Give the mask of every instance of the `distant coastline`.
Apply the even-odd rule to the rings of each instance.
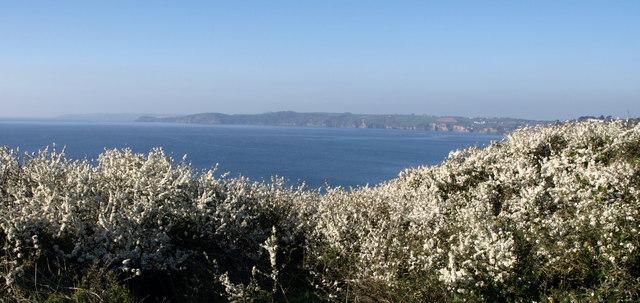
[[[552,123],[552,121],[544,121],[509,118],[473,118],[449,116],[409,115],[392,114],[394,115],[370,114],[336,113],[302,113],[290,111],[282,111],[259,114],[236,114],[232,115],[219,113],[203,113],[181,116],[168,117],[148,116],[142,116],[134,121],[141,122],[153,122],[199,124],[259,125],[280,126],[334,127],[345,128],[405,129],[410,130],[467,132],[490,134],[505,134],[522,127],[539,125]]]

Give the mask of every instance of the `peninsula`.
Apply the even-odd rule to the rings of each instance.
[[[202,113],[184,116],[166,117],[143,116],[138,118],[137,122],[151,122],[205,124],[254,125],[287,126],[327,127],[397,129],[439,131],[468,132],[492,134],[505,134],[521,127],[552,123],[549,121],[542,121],[507,118],[471,118],[463,117],[395,114],[391,115],[371,114],[336,113],[301,113],[290,111],[282,111],[259,114],[242,114]]]

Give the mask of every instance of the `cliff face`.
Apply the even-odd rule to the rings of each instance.
[[[354,128],[373,128],[439,131],[470,132],[494,134],[503,134],[528,125],[548,124],[548,121],[539,121],[504,118],[475,118],[453,117],[441,117],[421,115],[377,115],[342,113],[301,113],[287,111],[283,112],[273,112],[261,114],[250,114],[230,115],[218,113],[203,113],[178,117],[141,117],[135,121],[143,122],[187,123],[202,124],[221,124],[254,125],[325,127]]]

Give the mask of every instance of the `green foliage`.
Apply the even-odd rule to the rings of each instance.
[[[51,264],[53,267],[38,269],[34,263],[27,265],[25,271],[30,273],[22,278],[20,282],[14,284],[0,292],[3,298],[0,302],[44,302],[49,303],[66,302],[89,303],[117,303],[138,302],[126,285],[126,282],[115,272],[104,266],[91,265],[86,268],[70,267],[65,264]],[[50,271],[55,268],[55,272]]]

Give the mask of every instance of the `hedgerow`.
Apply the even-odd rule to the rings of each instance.
[[[290,188],[281,178],[262,183],[215,174],[215,170],[197,171],[184,161],[174,161],[159,148],[142,155],[127,149],[106,150],[96,161],[66,159],[64,152],[49,148],[26,156],[6,147],[0,149],[0,295],[7,302],[68,300],[82,302],[153,300],[219,302],[284,301],[422,302],[429,301],[640,301],[640,126],[622,120],[608,123],[576,122],[519,130],[487,147],[453,151],[441,165],[405,169],[398,177],[373,187],[308,189],[303,185]]]

